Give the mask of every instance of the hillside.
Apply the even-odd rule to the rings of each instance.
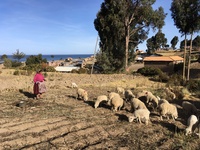
[[[127,103],[123,110],[116,112],[112,112],[110,108],[107,104],[103,103],[95,110],[93,106],[97,96],[103,94],[108,94],[108,91],[115,91],[116,86],[121,86],[127,89],[131,89],[135,95],[139,91],[146,89],[151,91],[162,97],[166,97],[164,90],[165,84],[151,81],[147,77],[120,74],[104,75],[100,74],[96,75],[55,73],[48,73],[46,84],[48,90],[43,99],[37,100],[33,99],[32,90],[33,85],[32,80],[33,76],[12,76],[13,70],[2,69],[0,76],[1,87],[0,85],[1,95],[0,102],[1,106],[0,117],[1,117],[0,124],[0,149],[4,150],[11,149],[35,150],[38,149],[48,150],[83,149],[92,150],[101,149],[126,150],[141,149],[150,150],[157,149],[161,150],[176,149],[198,149],[200,142],[197,135],[185,136],[183,131],[186,127],[186,122],[187,118],[181,107],[182,100],[178,99],[170,101],[178,107],[179,117],[176,121],[164,119],[162,122],[157,112],[152,112],[150,118],[151,122],[147,125],[134,122],[129,123],[127,118],[130,114],[130,104]],[[86,102],[76,98],[76,89],[70,88],[71,82],[76,82],[78,86],[87,90],[89,94],[89,100]],[[200,109],[200,98],[187,98]],[[24,107],[17,107],[20,101],[25,101]]]

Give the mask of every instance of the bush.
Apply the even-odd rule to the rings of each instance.
[[[12,61],[10,59],[6,58],[4,59],[4,63],[3,63],[6,68],[11,68],[12,66]]]
[[[19,70],[15,70],[13,73],[13,75],[20,75],[20,71]]]
[[[39,69],[42,69],[43,71],[50,72],[55,72],[56,71],[54,67],[42,64],[30,64],[32,65],[27,65],[22,68],[24,70],[28,70],[35,71]]]
[[[168,81],[168,86],[181,86],[185,83],[184,82],[182,78],[182,75],[176,74],[172,74],[174,75],[171,75]]]
[[[13,68],[18,67],[22,66],[22,63],[17,61],[11,61],[12,63],[12,67],[15,67]]]
[[[79,74],[87,74],[88,73],[88,69],[84,68],[80,68],[78,71]]]
[[[159,81],[164,82],[168,82],[169,78],[169,77],[166,73],[160,72],[159,76],[158,74],[159,80]]]
[[[78,70],[74,69],[73,70],[72,68],[71,73],[78,73]]]
[[[187,81],[186,85],[188,86],[186,86],[189,91],[191,92],[195,92],[199,91],[200,87],[200,80],[191,80]]]
[[[148,67],[144,67],[139,69],[138,68],[137,73],[139,73],[145,76],[152,76],[159,75],[163,72],[158,68]]]

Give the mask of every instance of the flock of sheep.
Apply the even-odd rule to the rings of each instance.
[[[170,117],[175,121],[178,117],[177,105],[171,103],[167,100],[154,95],[154,94],[149,91],[144,90],[139,92],[138,92],[135,96],[131,90],[125,90],[125,89],[121,87],[117,87],[115,92],[111,92],[110,91],[108,95],[99,95],[95,101],[94,106],[94,108],[98,108],[101,102],[105,102],[110,106],[112,111],[119,111],[128,104],[132,108],[128,111],[132,114],[128,116],[128,120],[129,122],[133,122],[134,120],[140,123],[144,122],[147,126],[150,119],[150,115],[152,111],[156,112],[159,114],[161,121],[165,118],[170,119],[169,116]],[[187,135],[192,134],[196,130],[194,129],[198,129],[198,133],[194,133],[200,137],[200,123],[197,116],[198,116],[198,109],[193,104],[188,101],[183,101],[182,104],[182,108],[185,113],[189,116],[190,116],[187,121],[187,127],[185,130],[185,134]],[[88,92],[82,88],[78,88],[78,86],[74,83],[72,83],[72,88],[77,88],[77,94],[76,99],[79,98],[85,101],[88,101]],[[169,98],[174,99],[177,97],[176,96],[172,91],[171,89],[167,88],[166,89],[166,94],[167,94]]]

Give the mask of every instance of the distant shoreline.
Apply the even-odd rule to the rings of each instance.
[[[53,54],[49,55],[42,55],[43,60],[44,59],[47,59],[48,62],[53,61],[64,60],[68,58],[77,59],[81,58],[82,59],[87,58],[92,56],[94,54],[63,54],[65,55],[60,54],[62,55],[56,54],[55,55]],[[20,59],[20,62],[25,62],[28,57],[33,55],[26,55],[24,58]],[[7,55],[8,59],[15,60],[17,59],[13,59],[13,55]],[[32,56],[36,56],[38,55],[34,55]]]

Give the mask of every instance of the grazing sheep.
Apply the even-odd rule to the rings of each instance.
[[[129,122],[131,122],[135,119],[136,119],[140,122],[138,123],[141,123],[141,121],[145,123],[147,126],[148,124],[150,112],[148,109],[137,109],[139,110],[135,110],[133,114],[133,116],[129,116],[128,118]]]
[[[158,107],[163,103],[170,103],[165,99],[161,99],[161,98],[157,96],[158,102]]]
[[[132,98],[131,101],[131,112],[132,112],[138,109],[147,109],[146,105],[141,101],[137,98]]]
[[[89,100],[88,99],[88,95],[87,91],[81,88],[78,88],[77,91],[77,95],[76,99],[79,98],[83,99],[85,101]]]
[[[151,95],[152,93],[146,90],[144,90],[139,92],[138,92],[136,96],[136,98],[140,99],[140,100],[146,104],[147,104],[148,99],[147,101],[147,95]]]
[[[121,97],[120,96],[118,93],[114,92],[110,92],[108,95],[108,104],[110,104],[110,100],[115,96]]]
[[[125,95],[125,100],[128,101],[132,100],[130,99],[132,98],[136,97],[135,96],[132,92],[131,90],[125,90],[124,97]]]
[[[175,92],[174,94],[171,88],[165,88],[166,94],[167,96],[173,100],[176,98]]]
[[[71,88],[78,88],[78,85],[74,82],[71,83]]]
[[[117,93],[125,95],[124,94],[125,92],[124,88],[120,87],[117,87],[116,89]]]
[[[122,98],[118,96],[114,96],[109,102],[109,105],[113,108],[110,108],[114,111],[120,110],[122,107],[124,103],[124,102]]]
[[[98,96],[96,101],[94,105],[94,108],[97,108],[102,101],[108,101],[108,97],[105,95],[102,95]]]
[[[196,116],[194,115],[192,115],[188,118],[187,123],[188,127],[185,129],[186,133],[186,135],[188,135],[194,132],[194,131],[197,127],[198,123],[198,120]]]
[[[161,121],[162,119],[163,121],[163,117],[167,117],[168,120],[169,118],[169,114],[171,116],[173,120],[177,119],[178,118],[178,114],[176,106],[172,104],[168,103],[163,103],[159,106],[160,114]]]
[[[185,113],[189,115],[195,114],[193,115],[197,114],[197,108],[191,103],[187,101],[183,101],[182,103],[182,107]]]
[[[158,101],[157,97],[152,94],[151,92],[144,90],[140,92],[138,92],[136,97],[149,106],[151,106],[152,104],[154,110],[155,109],[156,109],[158,105]]]
[[[150,92],[148,92],[146,93],[147,99],[146,103],[149,105],[152,103],[153,105],[153,109],[156,109],[158,106],[158,101],[157,97]]]

